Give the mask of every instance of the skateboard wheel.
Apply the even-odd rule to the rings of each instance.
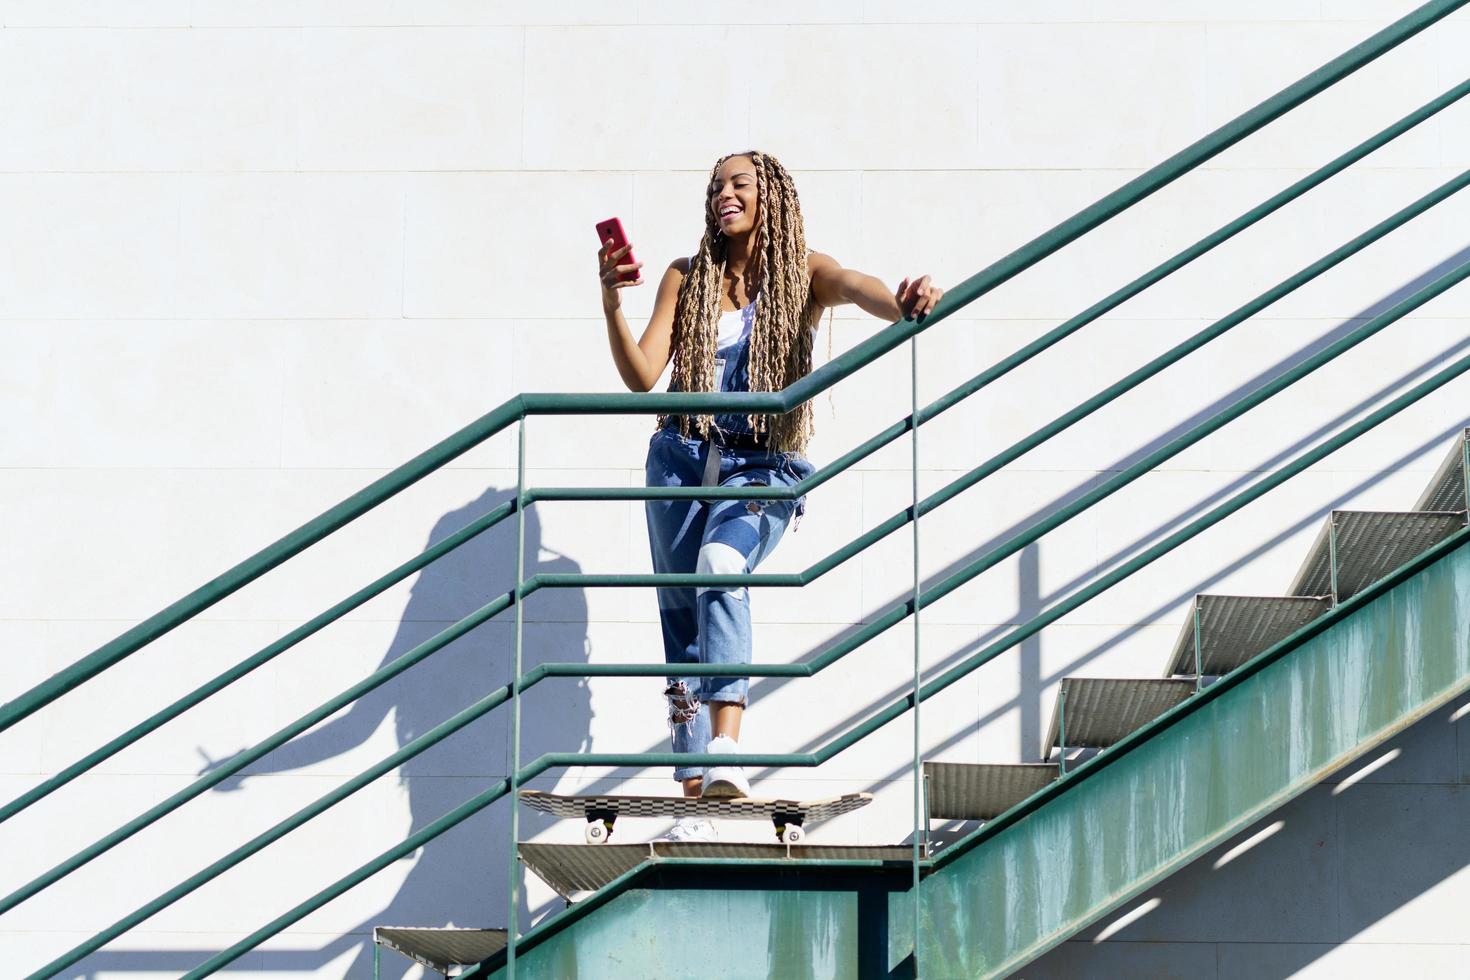
[[[789,844],[793,844],[800,843],[804,837],[804,833],[801,827],[794,825],[787,825],[781,832],[781,836],[784,843]]]
[[[586,824],[584,831],[584,838],[588,844],[605,844],[610,836],[610,829],[601,821],[591,821]]]

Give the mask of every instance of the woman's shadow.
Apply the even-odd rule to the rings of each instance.
[[[354,948],[358,950],[344,976],[372,976],[371,928],[382,925],[503,927],[507,924],[510,800],[499,800],[414,853],[406,878],[388,905],[320,950],[257,952],[259,970],[318,969]],[[280,773],[317,764],[363,745],[392,713],[397,744],[401,747],[509,681],[513,654],[513,610],[507,610],[355,702],[346,713],[283,746],[244,774]],[[420,572],[382,664],[398,658],[464,616],[511,590],[516,578],[516,521],[514,514]],[[511,707],[507,703],[402,765],[397,772],[410,804],[411,826],[402,836],[413,834],[508,773]],[[549,751],[586,751],[590,738],[591,707],[585,678],[552,678],[526,694],[522,709],[520,766]],[[542,662],[587,661],[587,604],[582,588],[542,590],[524,605],[522,672]],[[525,511],[525,575],[580,572],[580,566],[568,557],[544,551],[536,506]],[[435,522],[427,548],[514,497],[513,489],[491,490]],[[528,907],[523,886],[517,917],[524,929],[536,911]],[[383,956],[385,971],[395,962],[414,968],[406,958]],[[238,789],[239,780],[227,780],[219,789]],[[280,895],[280,903],[306,898]],[[343,688],[359,678],[341,678]]]

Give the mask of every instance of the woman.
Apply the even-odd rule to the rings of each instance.
[[[619,264],[633,244],[613,250],[611,238],[598,249],[602,295],[612,355],[623,382],[633,391],[650,391],[673,357],[672,391],[780,391],[811,371],[814,334],[822,311],[849,302],[886,321],[926,315],[944,293],[924,276],[902,282],[892,294],[879,279],[841,266],[830,256],[806,250],[802,218],[793,179],[772,155],[751,151],[722,157],[713,168],[705,202],[705,231],[696,255],[674,260],[662,275],[649,324],[636,343],[621,310],[621,290],[644,280],[619,281],[644,263]],[[664,416],[651,440],[646,467],[648,486],[792,486],[815,471],[803,453],[813,428],[810,402],[782,415]],[[646,510],[654,570],[659,573],[741,574],[751,572],[776,547],[789,521],[804,512],[805,497],[795,501],[647,501]],[[745,588],[660,588],[657,594],[667,663],[751,663],[750,601]],[[749,684],[747,677],[670,678],[666,692],[674,752],[735,753]],[[746,796],[750,788],[741,766],[676,767],[686,796]],[[707,820],[685,818],[668,835],[673,840],[713,840],[716,834]]]

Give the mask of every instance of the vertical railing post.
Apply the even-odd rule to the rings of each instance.
[[[519,807],[517,779],[519,767],[521,724],[520,678],[522,671],[523,606],[525,535],[525,418],[523,414],[518,423],[518,451],[516,497],[517,538],[515,584],[513,594],[515,617],[510,689],[512,714],[511,735],[508,769],[508,785],[511,810],[509,826],[509,863],[510,869],[508,894],[506,975],[509,980],[514,980],[518,916],[520,873],[518,851],[518,827]]]
[[[913,581],[912,585],[913,651],[913,762],[914,818],[912,865],[913,925],[913,958],[915,976],[919,971],[919,952],[921,917],[920,864],[927,841],[923,792],[921,748],[920,695],[922,672],[919,620],[921,587],[919,545],[919,522],[918,437],[919,411],[917,377],[917,335],[910,340],[911,356],[911,405],[910,424],[911,446],[912,535]]]
[[[1461,435],[1462,447],[1462,470],[1467,511],[1470,512],[1470,437],[1463,431]]]
[[[1192,609],[1195,680],[1196,693],[1202,689],[1202,657],[1201,642],[1202,638],[1201,623],[1200,597],[1196,596]]]
[[[1340,604],[1338,577],[1337,532],[1337,524],[1336,511],[1329,513],[1328,531],[1329,577],[1330,584],[1331,602],[1334,607]]]
[[[1065,775],[1067,771],[1066,742],[1066,715],[1065,711],[1067,694],[1064,678],[1062,687],[1059,691],[1057,704],[1059,752],[1059,775]],[[1047,746],[1047,755],[1049,758],[1051,747]]]

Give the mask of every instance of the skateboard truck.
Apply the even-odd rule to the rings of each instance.
[[[777,812],[772,815],[772,819],[778,840],[786,844],[795,844],[801,842],[804,838],[804,832],[802,828],[805,816],[799,812]]]
[[[612,809],[596,808],[589,807],[586,811],[587,824],[584,830],[584,839],[589,844],[598,844],[607,843],[612,835],[618,811]]]
[[[636,818],[705,816],[742,820],[770,820],[779,843],[794,844],[805,842],[805,822],[817,822],[854,811],[870,803],[873,797],[866,793],[853,793],[825,799],[800,801],[785,799],[704,799],[640,795],[564,796],[523,788],[518,799],[532,809],[558,817],[585,820],[584,839],[589,844],[606,844],[612,835],[619,815],[630,815]]]

